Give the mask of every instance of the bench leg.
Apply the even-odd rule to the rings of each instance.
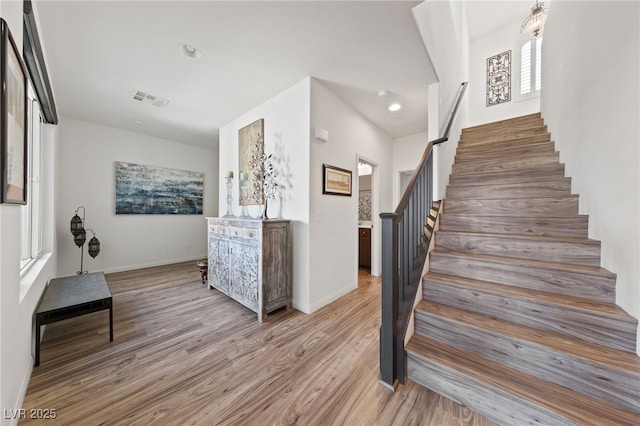
[[[113,305],[112,300],[109,307],[109,319],[110,325],[109,323],[110,329],[110,341],[113,341]]]
[[[35,367],[39,366],[40,362],[40,328],[41,328],[40,324],[38,320],[36,320],[35,331]]]

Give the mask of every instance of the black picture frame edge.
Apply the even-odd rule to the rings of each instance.
[[[323,163],[322,172],[322,193],[326,195],[334,195],[350,197],[352,196],[353,188],[353,172],[350,170],[331,165]],[[348,194],[338,192],[328,191],[326,187],[326,171],[328,168],[346,173],[348,173],[350,177],[350,185]]]
[[[15,205],[27,205],[28,175],[28,133],[27,128],[28,120],[27,113],[28,109],[27,82],[28,74],[21,53],[16,44],[6,21],[0,17],[0,169],[0,184],[2,187],[2,204]],[[7,173],[6,163],[7,159],[7,133],[8,129],[7,124],[7,104],[6,83],[5,78],[7,74],[8,48],[10,45],[18,60],[18,64],[23,76],[23,113],[24,117],[23,146],[23,201],[8,200],[6,187]]]

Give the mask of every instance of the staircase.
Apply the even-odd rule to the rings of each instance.
[[[615,274],[600,267],[600,243],[587,237],[587,216],[578,214],[578,195],[571,195],[570,182],[539,113],[463,130],[429,262],[429,273],[423,278],[423,299],[415,309],[415,333],[406,347],[408,378],[449,398],[503,425],[543,424],[548,425],[640,425],[640,358],[635,354],[637,321],[615,305]]]

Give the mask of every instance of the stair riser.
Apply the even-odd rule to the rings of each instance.
[[[508,149],[516,149],[525,146],[533,146],[541,144],[548,145],[548,144],[555,145],[551,141],[551,135],[547,133],[545,134],[539,134],[532,136],[517,138],[505,139],[501,141],[490,144],[484,144],[470,143],[467,147],[465,144],[465,138],[463,137],[459,142],[457,149],[458,153],[463,152],[476,152],[480,153],[490,151],[496,151]]]
[[[550,179],[564,179],[564,164],[555,164],[550,166],[531,168],[533,169],[521,169],[482,173],[470,173],[466,174],[460,173],[454,175],[450,175],[448,183],[458,185],[467,184],[471,185],[488,184],[499,184],[516,183],[526,181],[530,182],[534,181]]]
[[[491,199],[502,198],[520,198],[543,197],[557,197],[571,195],[571,184],[569,178],[563,178],[563,180],[551,181],[532,181],[521,183],[499,184],[473,185],[448,185],[446,192],[446,197],[455,199],[466,198],[487,198]]]
[[[495,144],[487,148],[469,149],[458,148],[455,158],[455,163],[474,161],[495,158],[496,156],[505,157],[517,157],[523,155],[541,155],[555,152],[555,148],[553,143],[547,141],[545,142],[524,144],[517,146],[511,146],[505,143]]]
[[[495,317],[500,319],[538,328],[562,333],[594,343],[629,352],[635,352],[636,324],[618,320],[594,311],[584,311],[565,305],[561,305],[541,300],[524,298],[520,296],[487,291],[481,289],[432,280],[427,275],[423,284],[423,298],[454,307]]]
[[[529,132],[541,129],[547,130],[541,118],[536,120],[531,120],[518,123],[513,122],[509,123],[500,123],[502,124],[494,123],[493,125],[489,124],[482,128],[479,127],[475,129],[471,128],[462,129],[461,139],[481,139],[489,136],[511,134],[522,132]]]
[[[419,384],[464,406],[499,424],[506,425],[532,425],[537,424],[544,425],[573,426],[578,424],[524,400],[489,385],[450,368],[415,355],[409,351],[407,359],[408,378]]]
[[[553,186],[561,185],[569,191],[570,189],[571,178],[567,178],[560,175],[545,175],[542,173],[524,173],[520,175],[503,173],[490,173],[460,174],[455,176],[451,175],[448,187],[459,188],[472,187],[493,186],[500,187],[516,185],[523,186],[527,184],[535,183],[536,185]]]
[[[588,217],[583,215],[566,218],[544,218],[522,217],[461,215],[443,214],[440,218],[440,230],[445,231],[479,232],[547,236],[588,237]]]
[[[488,215],[495,216],[526,216],[537,217],[560,216],[572,216],[578,214],[578,197],[565,197],[563,198],[516,199],[491,199],[483,200],[461,199],[457,200],[445,199],[443,209],[443,213],[460,214]]]
[[[561,386],[565,386],[582,393],[623,407],[636,412],[640,412],[640,390],[637,386],[637,379],[608,366],[592,364],[586,360],[549,347],[538,346],[530,342],[499,334],[461,322],[417,310],[415,318],[416,332],[438,341],[478,355],[490,360],[507,366]]]
[[[465,173],[474,173],[495,172],[519,169],[528,168],[533,168],[541,166],[554,165],[559,163],[559,157],[557,152],[540,156],[524,156],[518,159],[495,159],[468,163],[454,164],[452,170],[452,174]]]
[[[470,134],[478,132],[483,132],[495,130],[497,129],[508,128],[515,126],[521,126],[525,125],[525,129],[531,126],[538,126],[543,125],[543,120],[540,113],[536,113],[528,115],[517,117],[469,127],[462,129],[462,134]]]
[[[439,273],[518,287],[550,292],[611,303],[615,303],[615,279],[608,277],[540,266],[536,267],[514,263],[507,264],[492,262],[481,259],[453,256],[435,251],[430,255],[430,270]]]
[[[540,118],[519,121],[521,122],[513,122],[491,123],[475,127],[462,129],[462,137],[476,137],[488,134],[505,133],[517,131],[528,130],[530,129],[544,127],[544,121]]]
[[[545,136],[549,135],[546,126],[541,127],[522,129],[517,130],[511,129],[506,129],[501,132],[479,132],[473,135],[469,134],[463,134],[459,142],[460,145],[465,147],[484,146],[493,144],[497,142],[502,142],[507,140],[518,139],[533,137]]]
[[[517,258],[586,265],[593,266],[600,266],[600,243],[595,241],[582,242],[552,241],[539,241],[523,238],[488,236],[477,234],[451,233],[442,230],[436,234],[436,247],[459,252],[476,253]]]

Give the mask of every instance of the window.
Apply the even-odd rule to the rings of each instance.
[[[42,238],[42,212],[43,200],[40,180],[42,173],[42,129],[43,123],[40,106],[31,83],[29,83],[28,94],[28,126],[27,130],[28,136],[28,171],[27,194],[27,204],[21,206],[22,224],[21,258],[20,265],[22,271],[26,270],[41,254],[43,249]]]
[[[522,46],[520,52],[521,61],[520,62],[520,93],[521,97],[538,96],[541,89],[541,60],[542,38],[537,38],[533,40],[527,40]]]

